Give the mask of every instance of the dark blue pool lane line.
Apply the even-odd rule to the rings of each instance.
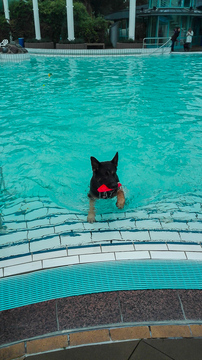
[[[5,278],[0,280],[0,311],[14,308],[58,298],[103,292],[127,290],[162,289],[202,289],[202,262],[182,261],[165,261],[146,260],[142,261],[123,261],[85,264],[49,269]]]

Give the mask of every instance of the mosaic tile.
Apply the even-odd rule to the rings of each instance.
[[[132,243],[130,244],[124,244],[120,245],[122,244],[106,245],[102,245],[102,252],[116,252],[114,251],[119,252],[130,251],[134,251],[134,247]]]
[[[15,214],[17,212],[21,211],[21,207],[22,203],[21,202],[17,202],[17,204],[13,206],[4,208],[2,210],[3,215],[6,216],[13,214]]]
[[[161,221],[162,228],[166,230],[188,230],[188,226],[187,223],[183,222],[170,222],[168,223]]]
[[[176,220],[182,220],[186,221],[187,219],[187,221],[192,220],[196,220],[196,214],[194,213],[177,212],[176,212],[173,213],[173,218]]]
[[[109,214],[102,214],[102,220],[106,221],[110,220],[114,221],[112,220],[125,219],[126,215],[125,217],[125,213],[113,213]],[[97,216],[96,214],[96,218],[97,220]]]
[[[30,272],[42,269],[42,266],[41,261],[35,261],[37,262],[32,262],[18,265],[6,267],[4,269],[4,276],[9,276],[22,273]]]
[[[157,219],[164,220],[166,221],[164,222],[173,221],[173,218],[172,217],[173,211],[169,211],[165,212],[165,208],[163,211],[158,210],[156,211],[148,211],[149,219]]]
[[[68,222],[68,215],[66,214],[60,214],[62,215],[53,216],[55,217],[50,217],[50,224],[55,225],[66,222],[67,220]]]
[[[148,251],[135,251],[131,252],[131,251],[129,252],[115,252],[116,261],[117,260],[133,260],[146,259],[150,259],[150,256]]]
[[[3,235],[0,236],[0,244],[1,246],[7,244],[16,242],[26,240],[27,238],[27,231],[22,231],[24,232],[14,232]]]
[[[149,219],[149,216],[147,211],[141,210],[140,211],[130,212],[126,212],[125,215],[126,218],[139,219]]]
[[[25,214],[25,220],[30,221],[28,220],[33,220],[39,218],[47,216],[47,209],[45,208],[39,208],[41,209],[34,210]]]
[[[202,261],[202,252],[198,253],[194,252],[187,252],[186,250],[186,255],[188,259],[189,260]]]
[[[184,252],[174,251],[176,252],[170,251],[151,251],[151,258],[154,259],[159,259],[176,260],[185,260],[186,258],[185,254]]]
[[[29,230],[28,233],[28,239],[35,239],[45,236],[49,235],[53,235],[54,233],[54,228],[52,227],[44,227],[46,228],[41,228],[33,230]]]
[[[174,251],[187,251],[202,252],[202,247],[199,245],[191,245],[187,244],[183,243],[185,244],[169,244],[167,245],[169,250]]]
[[[96,230],[96,231],[103,230],[109,230],[109,224],[106,222],[96,222],[92,224],[85,222],[84,224],[83,222],[84,229],[89,231]]]
[[[56,205],[52,207],[51,208],[51,204],[48,204],[47,206],[48,210],[47,215],[49,216],[54,215],[52,216],[57,215],[64,215],[62,214],[66,215],[70,213],[69,212],[67,209],[59,208],[61,207],[56,207]]]
[[[68,256],[64,257],[51,259],[47,259],[43,260],[43,268],[50,268],[64,266],[68,265],[72,265],[79,264],[79,257],[77,256]]]
[[[202,231],[202,222],[188,222],[189,229],[192,231],[197,230],[198,231]]]
[[[178,232],[166,231],[150,231],[151,240],[154,241],[179,241],[181,240]]]
[[[33,254],[33,261],[40,260],[50,259],[60,257],[67,256],[67,252],[65,248],[64,250],[52,251],[48,251],[35,254]]]
[[[5,223],[12,222],[24,222],[25,220],[25,215],[20,213],[16,214],[15,212],[15,214],[7,215],[8,216],[3,215]]]
[[[34,202],[32,198],[26,198],[25,200],[26,202],[22,205],[21,209],[27,212],[28,212],[39,209],[44,207],[44,205],[42,201],[36,200]]]
[[[166,244],[158,244],[160,243],[154,244],[149,243],[145,244],[135,244],[135,248],[137,251],[146,250],[151,251],[149,250],[163,251],[167,251],[168,249]]]
[[[192,232],[194,233],[186,232],[188,233],[182,232],[180,232],[180,236],[183,241],[190,242],[202,242],[202,233],[196,233]]]
[[[47,249],[57,248],[60,247],[60,240],[59,236],[54,236],[54,237],[43,239],[42,239],[35,241],[31,240],[30,243],[30,251],[32,252],[41,251]]]
[[[109,231],[107,232],[92,232],[92,242],[96,242],[115,240],[121,240],[121,236],[119,232],[117,231]]]
[[[91,233],[89,232],[72,232],[72,233],[60,235],[61,240],[61,244],[63,245],[72,246],[80,246],[84,244],[84,243],[87,244],[91,243]]]
[[[162,229],[161,225],[159,221],[151,220],[146,220],[144,221],[138,220],[137,219],[136,224],[137,229],[144,229],[148,230],[153,229]]]
[[[106,261],[114,261],[115,259],[114,253],[102,253],[100,254],[92,254],[80,255],[80,263],[99,262]]]
[[[22,256],[16,257],[9,259],[0,261],[0,267],[4,267],[9,266],[21,264],[31,262],[32,260],[32,259],[31,255],[26,255],[28,256]]]
[[[36,228],[44,226],[45,227],[50,225],[49,219],[47,218],[43,218],[45,219],[38,219],[34,221],[27,221],[27,228],[29,229]]]
[[[123,219],[125,220],[110,221],[109,224],[109,229],[112,230],[123,229],[125,228],[129,230],[131,229],[135,229],[136,228],[135,223],[135,221],[133,220],[127,219]]]
[[[61,233],[73,231],[84,231],[84,227],[82,223],[71,223],[67,224],[63,224],[58,226],[55,226],[55,233]]]
[[[86,247],[69,248],[71,249],[68,248],[68,255],[72,255],[79,254],[79,255],[84,254],[92,254],[101,253],[101,249],[100,246],[88,246]]]
[[[1,258],[14,256],[19,255],[25,254],[29,253],[29,245],[28,241],[26,241],[22,244],[18,244],[10,246],[5,247],[0,250],[0,254]]]
[[[27,230],[27,227],[26,222],[11,222],[13,223],[7,222],[3,222],[3,223],[6,227],[8,231],[11,230]]]
[[[87,214],[82,214],[76,213],[75,216],[76,214],[77,221],[85,223],[87,223]],[[98,222],[103,222],[102,215],[96,214],[96,222],[94,224],[97,222],[100,223]]]
[[[147,231],[121,231],[121,236],[124,241],[130,240],[131,241],[150,241],[149,232]]]

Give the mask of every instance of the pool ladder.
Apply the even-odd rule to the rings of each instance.
[[[169,37],[148,37],[143,39],[143,49],[147,46],[154,46],[156,47],[149,55],[155,54],[153,53],[160,51],[158,50],[169,46],[170,44],[171,38]],[[162,44],[161,45],[162,40],[167,40]],[[153,40],[155,42],[150,42]],[[149,44],[148,42],[149,39]]]

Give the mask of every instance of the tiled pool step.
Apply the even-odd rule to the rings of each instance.
[[[202,248],[201,244],[173,243],[141,243],[143,242],[135,243],[123,243],[104,244],[99,244],[91,246],[73,247],[65,247],[56,250],[27,253],[26,255],[7,258],[0,261],[0,277],[5,277],[50,268],[54,268],[63,266],[112,261],[113,262],[128,260],[171,260],[202,261]]]
[[[144,209],[139,209],[133,212],[120,212],[109,214],[97,215],[97,222],[90,224],[87,221],[87,215],[79,213],[72,213],[65,209],[60,207],[44,198],[33,198],[29,199],[19,199],[14,201],[8,206],[1,209],[1,215],[2,227],[0,231],[0,259],[27,254],[31,255],[39,251],[65,249],[76,246],[83,246],[99,244],[108,244],[120,242],[181,242],[196,243],[200,244],[202,241],[202,224],[201,203],[195,203],[190,206],[189,204],[184,206],[185,211],[174,203],[170,203],[160,204],[158,209],[151,205]]]

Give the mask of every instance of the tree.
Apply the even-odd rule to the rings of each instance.
[[[9,35],[10,27],[9,23],[6,21],[5,16],[4,14],[0,14],[0,41],[2,41],[4,39],[9,39]]]
[[[33,7],[32,0],[26,0],[28,1],[21,0],[17,0],[19,1],[14,1],[10,3],[10,23],[11,33],[14,39],[18,39],[19,37],[30,38],[34,37],[34,28],[33,11]]]
[[[104,0],[100,1],[96,0],[81,0],[85,5],[88,8],[92,9],[92,11],[96,16],[100,14],[105,15],[125,9],[128,7],[129,0]]]

